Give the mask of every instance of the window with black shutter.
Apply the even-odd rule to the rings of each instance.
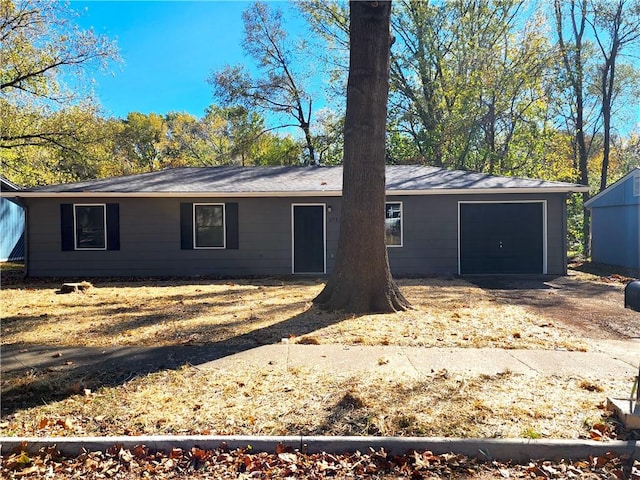
[[[119,215],[119,204],[109,204],[61,204],[60,208],[61,216],[61,247],[62,251],[85,250],[120,250]]]
[[[198,249],[239,249],[239,234],[238,203],[180,203],[180,237],[181,249],[185,250]]]

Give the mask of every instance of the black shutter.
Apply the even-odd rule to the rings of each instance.
[[[75,249],[74,234],[73,205],[74,204],[60,204],[61,228],[61,251],[72,251]]]
[[[238,207],[238,203],[225,203],[225,211],[226,219],[225,217],[226,233],[226,249],[239,249],[239,228]]]
[[[106,205],[106,217],[107,239],[107,250],[120,250],[120,240],[119,217],[119,204],[115,203],[110,203]]]
[[[193,203],[180,203],[180,229],[181,249],[186,250],[193,249]]]

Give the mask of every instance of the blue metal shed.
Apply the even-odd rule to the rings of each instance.
[[[619,266],[632,269],[640,269],[640,168],[636,168],[601,192],[585,202],[584,206],[591,211],[591,257],[593,262]]]
[[[15,198],[8,198],[3,195],[0,198],[0,261],[11,261],[24,259],[25,247],[25,213],[23,207],[19,204]],[[0,176],[0,192],[16,191],[21,189],[18,186]]]

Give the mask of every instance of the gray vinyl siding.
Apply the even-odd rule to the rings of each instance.
[[[341,197],[273,198],[211,198],[195,197],[173,198],[84,198],[28,198],[29,229],[27,269],[30,276],[102,277],[109,276],[184,276],[211,275],[232,276],[255,275],[288,275],[292,273],[291,204],[325,204],[332,209],[326,213],[326,253],[327,273],[333,269],[339,231]],[[566,274],[565,194],[527,195],[451,195],[391,196],[386,200],[403,202],[403,247],[388,248],[391,270],[396,275],[426,275],[434,273],[458,273],[458,201],[504,201],[547,200],[547,252],[548,274]],[[120,251],[61,251],[60,205],[64,203],[119,203]],[[182,202],[205,203],[238,203],[239,217],[239,249],[182,250],[180,239],[180,206]]]
[[[458,273],[458,202],[489,202],[547,201],[547,273],[562,275],[566,273],[566,194],[532,195],[518,195],[500,194],[498,195],[441,195],[388,197],[387,201],[403,201],[404,240],[402,248],[389,248],[388,253],[391,270],[396,275],[416,275],[434,273]]]
[[[195,197],[177,198],[107,198],[96,197],[89,199],[65,198],[57,199],[29,199],[29,247],[28,274],[32,276],[104,276],[241,275],[286,275],[291,273],[291,199],[281,198],[224,199]],[[120,251],[61,251],[60,234],[60,204],[65,203],[120,203]],[[214,249],[182,250],[180,242],[180,206],[183,202],[222,203],[237,202],[239,211],[239,249]],[[294,203],[326,203],[328,199],[300,198]]]

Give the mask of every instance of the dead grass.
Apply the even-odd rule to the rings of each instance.
[[[0,435],[81,435],[200,434],[321,435],[410,435],[476,437],[576,438],[588,436],[592,426],[602,421],[601,405],[608,392],[627,392],[629,379],[612,380],[527,376],[505,371],[498,375],[453,375],[444,370],[418,379],[390,376],[377,370],[356,375],[344,372],[327,373],[311,368],[239,368],[231,370],[188,366],[131,378],[116,386],[96,388],[101,379],[57,376],[48,383],[49,371],[31,369],[2,377],[3,393],[10,389],[32,395],[31,386],[38,383],[51,391],[65,390],[64,399],[2,415]],[[191,345],[238,341],[277,342],[284,338],[301,343],[585,350],[588,344],[565,328],[520,306],[497,300],[481,289],[460,279],[408,279],[398,282],[415,309],[398,314],[353,316],[317,311],[310,302],[324,284],[313,280],[265,280],[225,282],[185,281],[111,284],[97,282],[85,293],[56,295],[57,283],[0,289],[2,344],[69,346],[154,346]],[[383,367],[388,361],[380,359],[377,366]]]
[[[85,293],[61,295],[55,293],[59,285],[47,284],[34,288],[12,288],[0,290],[2,309],[2,342],[67,346],[152,346],[217,343],[261,331],[270,338],[303,337],[297,341],[311,343],[421,346],[521,348],[583,350],[587,347],[565,329],[529,312],[523,307],[498,302],[479,288],[462,280],[418,279],[398,282],[415,309],[400,314],[351,316],[346,318],[342,314],[321,312],[312,308],[310,301],[321,291],[323,284],[317,281],[274,281],[193,283],[184,281],[122,284],[99,284]]]
[[[376,372],[358,376],[320,373],[312,368],[283,370],[274,369],[214,370],[187,366],[175,371],[163,371],[134,379],[118,387],[80,393],[61,401],[16,412],[2,423],[2,435],[66,436],[72,435],[215,434],[278,435],[373,435],[536,438],[585,438],[594,425],[602,422],[602,394],[583,389],[580,378],[530,377],[508,372],[490,376],[450,375],[444,370],[417,380],[392,377]],[[623,380],[602,382],[602,389],[617,391],[625,386]]]

